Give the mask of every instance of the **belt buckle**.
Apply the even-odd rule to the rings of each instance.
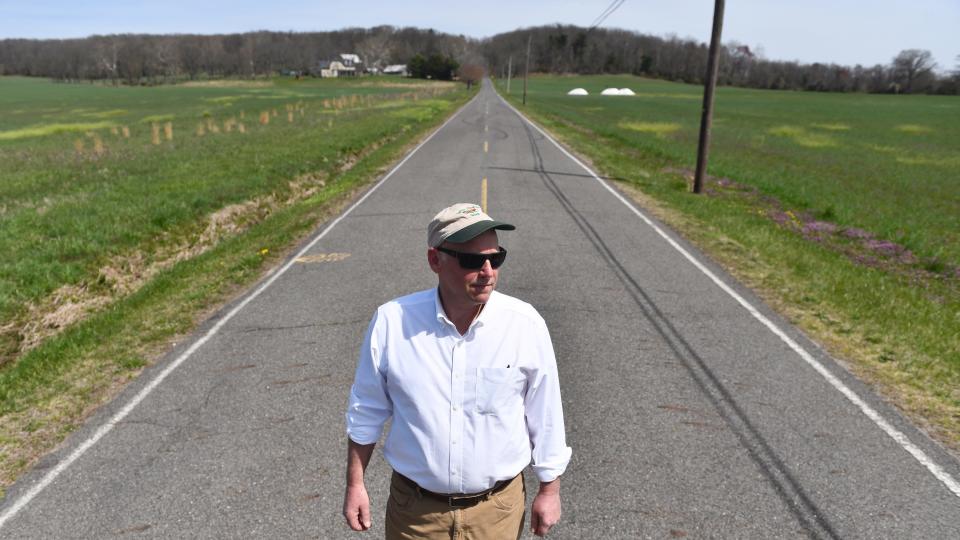
[[[454,508],[465,508],[473,505],[478,497],[458,497],[448,496],[448,503],[449,507]]]

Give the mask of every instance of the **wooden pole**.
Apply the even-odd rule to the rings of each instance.
[[[699,195],[702,191],[703,179],[706,172],[713,107],[714,95],[718,70],[718,60],[724,8],[724,0],[715,0],[715,7],[705,86],[702,108],[701,127],[699,137],[696,171],[694,178],[693,192]]]
[[[509,58],[508,62],[507,81],[507,93],[510,94],[511,81],[512,71],[512,54]]]
[[[529,69],[529,64],[530,50],[532,35],[529,35],[528,40],[526,54],[525,71],[524,76],[523,99],[523,104],[526,105],[527,89],[527,80]]]

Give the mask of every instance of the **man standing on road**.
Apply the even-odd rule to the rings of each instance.
[[[525,513],[525,490],[521,472],[530,462],[541,484],[531,507],[531,530],[543,537],[560,518],[559,478],[570,460],[571,450],[566,446],[556,361],[546,324],[531,305],[493,290],[507,252],[498,243],[497,230],[514,230],[515,226],[492,219],[476,205],[460,203],[440,211],[429,224],[427,259],[431,270],[438,275],[438,287],[396,299],[379,307],[369,326],[362,347],[346,415],[349,440],[344,516],[352,529],[360,531],[371,527],[369,499],[362,478],[386,420],[393,418],[383,452],[393,471],[385,518],[386,538],[503,539],[520,537]]]

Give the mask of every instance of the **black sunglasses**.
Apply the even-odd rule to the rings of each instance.
[[[470,253],[460,252],[441,247],[436,247],[437,251],[453,256],[457,257],[460,266],[464,269],[477,270],[482,268],[485,262],[489,260],[492,268],[495,269],[499,268],[505,260],[507,252],[504,248],[498,247],[498,253],[486,254]]]

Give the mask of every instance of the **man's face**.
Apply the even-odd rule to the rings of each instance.
[[[463,269],[455,256],[440,252],[435,249],[428,249],[428,261],[432,270],[438,274],[441,296],[448,307],[464,307],[486,303],[495,288],[499,270],[493,269],[489,261],[485,261],[483,267],[475,270]],[[496,231],[490,230],[468,242],[458,244],[444,242],[441,247],[460,252],[485,254],[496,253],[499,247]]]

